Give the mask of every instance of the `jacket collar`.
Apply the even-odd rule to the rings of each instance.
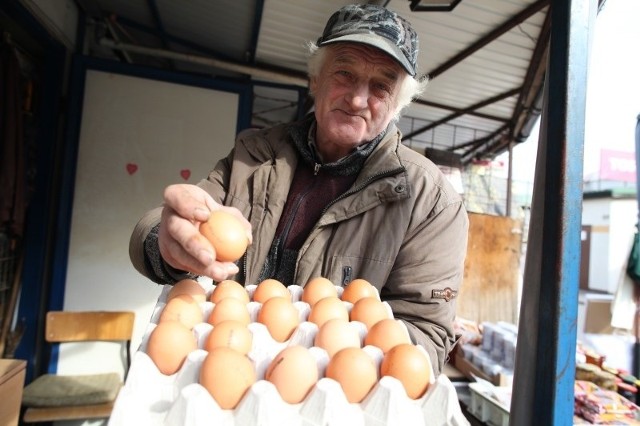
[[[289,134],[297,150],[304,162],[315,168],[337,175],[352,175],[359,174],[366,160],[390,131],[395,130],[395,125],[390,123],[387,128],[372,140],[359,146],[350,154],[335,162],[325,163],[321,160],[317,150],[315,134],[317,124],[314,113],[310,113],[305,118],[298,122],[292,124],[289,128]]]

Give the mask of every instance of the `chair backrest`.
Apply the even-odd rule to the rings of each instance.
[[[25,409],[23,416],[23,423],[48,422],[62,420],[80,420],[109,418],[115,401],[110,398],[121,388],[120,378],[117,373],[83,374],[78,376],[47,374],[37,378],[24,389],[23,405]],[[125,381],[131,364],[130,347],[135,317],[134,311],[49,311],[46,316],[45,340],[55,345],[73,342],[97,342],[101,341],[118,343],[126,348],[126,364],[124,374]],[[97,397],[101,399],[95,403]],[[73,404],[69,405],[71,399]]]
[[[67,311],[51,311],[47,313],[45,339],[49,342],[53,343],[87,341],[104,341],[131,340],[133,329],[135,314],[129,311],[116,312],[112,311],[83,311],[79,312]]]
[[[121,341],[125,343],[126,351],[126,363],[125,378],[131,363],[131,353],[130,348],[135,317],[135,313],[130,311],[48,311],[46,318],[45,340],[52,343],[103,341]]]

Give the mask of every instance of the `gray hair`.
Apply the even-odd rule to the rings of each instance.
[[[428,82],[427,77],[414,77],[405,72],[398,92],[396,109],[393,120],[398,121],[403,111],[413,100],[418,98],[424,91]],[[309,56],[307,66],[308,74],[310,78],[318,76],[326,59],[327,47],[318,47],[316,43],[309,42],[308,45]],[[315,94],[311,93],[312,97]]]

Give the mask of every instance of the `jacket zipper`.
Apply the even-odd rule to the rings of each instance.
[[[352,281],[352,274],[353,268],[350,266],[344,266],[343,269],[343,276],[341,286],[344,287]]]

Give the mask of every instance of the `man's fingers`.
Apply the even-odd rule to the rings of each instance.
[[[203,271],[202,275],[206,276],[213,279],[214,281],[219,282],[229,278],[229,277],[238,273],[240,269],[234,263],[228,262],[214,262]]]
[[[195,221],[202,222],[206,221],[209,217],[210,211],[216,208],[217,204],[204,190],[194,185],[178,184],[168,186],[164,192],[164,198],[165,204],[171,207],[176,213],[184,218]]]
[[[215,259],[214,249],[210,243],[199,231],[199,225],[195,224],[190,221],[175,215],[173,215],[167,218],[166,223],[167,231],[171,238],[176,241],[180,248],[190,256],[196,259],[206,267]]]

